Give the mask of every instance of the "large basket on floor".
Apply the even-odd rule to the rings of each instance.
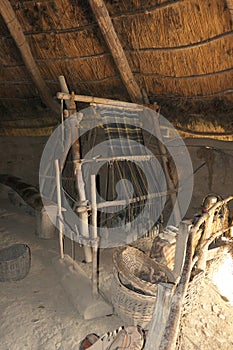
[[[159,282],[170,283],[174,283],[174,277],[170,269],[169,270],[166,266],[155,261],[138,249],[133,247],[128,246],[116,249],[113,255],[113,262],[116,269],[123,283],[130,285],[134,288],[140,290],[142,293],[150,295],[155,296],[157,292],[157,284]],[[157,273],[164,276],[156,283],[152,283],[143,278],[142,276],[149,276],[152,270],[155,277]]]
[[[4,248],[0,250],[0,282],[13,281],[17,281],[23,279],[28,274],[30,267],[31,260],[31,256],[29,247],[25,244],[15,244],[8,247]]]
[[[153,313],[156,300],[156,296],[143,295],[134,290],[127,288],[122,282],[116,269],[114,267],[113,273],[113,277],[111,289],[112,303],[116,312],[119,316],[126,324],[131,325],[138,325],[145,329],[148,329]]]

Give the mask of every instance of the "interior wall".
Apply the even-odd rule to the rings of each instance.
[[[27,183],[37,186],[39,182],[39,167],[41,155],[47,140],[47,137],[23,137],[19,136],[17,137],[0,137],[0,148],[1,152],[0,163],[0,174],[4,174],[13,175],[21,178]]]
[[[198,138],[196,139],[186,139],[185,142],[190,154],[192,160],[194,175],[194,186],[192,200],[188,213],[190,215],[199,211],[203,198],[208,194],[212,193],[217,194],[225,198],[228,196],[233,195],[233,142],[222,141],[211,139],[204,139]],[[231,211],[231,216],[233,213],[233,205],[231,201],[230,205]]]
[[[186,139],[185,142],[189,150],[193,165],[194,175],[194,188],[192,201],[187,214],[189,216],[198,211],[200,207],[203,197],[209,193],[215,193],[224,197],[233,194],[233,143],[208,139]],[[0,162],[0,174],[7,174],[17,176],[21,178],[26,182],[33,185],[38,185],[39,179],[39,170],[40,158],[48,137],[0,137],[0,144],[1,153]]]

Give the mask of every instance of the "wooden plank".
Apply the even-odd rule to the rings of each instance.
[[[176,343],[179,331],[179,326],[182,313],[183,299],[187,292],[188,285],[190,278],[192,267],[192,254],[193,234],[194,233],[190,232],[188,240],[187,245],[185,260],[184,266],[182,274],[181,279],[172,298],[170,312],[161,343],[160,344],[159,350],[176,350]],[[158,349],[153,349],[156,350]]]
[[[176,245],[175,256],[173,274],[176,280],[178,280],[181,275],[185,258],[187,241],[189,233],[189,227],[191,223],[191,220],[185,220],[187,221],[182,221],[179,226],[178,236],[176,241]]]
[[[1,0],[0,12],[16,44],[16,45],[20,52],[24,63],[29,73],[39,92],[41,98],[43,102],[57,114],[59,114],[59,106],[57,102],[53,100],[52,96],[47,86],[44,81],[36,63],[34,59],[30,48],[21,26],[17,18],[9,0]]]
[[[111,106],[115,106],[119,107],[132,109],[137,110],[142,110],[144,109],[143,105],[140,109],[140,106],[138,104],[134,103],[126,102],[115,100],[108,99],[96,97],[89,96],[83,95],[79,95],[75,94],[74,97],[74,101],[77,102],[82,102],[92,104],[102,104]],[[67,100],[71,99],[71,95],[67,93],[62,92],[58,92],[57,94],[57,98],[60,99]]]
[[[170,284],[164,284],[160,283],[162,284],[158,284],[158,288],[157,292],[155,308],[153,314],[148,333],[146,338],[146,342],[144,350],[158,350],[160,345],[165,328],[170,309],[170,304],[174,289],[174,286]]]
[[[57,196],[57,207],[58,209],[57,214],[59,226],[59,238],[60,256],[62,260],[64,258],[64,254],[63,235],[63,229],[64,231],[63,224],[62,212],[61,199],[61,190],[60,173],[60,169],[58,159],[55,160],[56,178]]]

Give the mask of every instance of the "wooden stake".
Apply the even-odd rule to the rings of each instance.
[[[178,237],[177,236],[175,255],[174,265],[173,274],[176,280],[178,281],[178,279],[181,275],[185,258],[186,252],[187,241],[189,233],[189,227],[191,223],[190,220],[186,220],[188,221],[182,221],[179,226]]]
[[[93,247],[93,251],[92,272],[92,286],[93,296],[97,297],[98,293],[97,266],[98,241],[97,228],[97,213],[96,192],[96,177],[95,175],[91,175],[91,193],[92,213],[92,239],[94,240]]]
[[[16,45],[20,52],[25,65],[29,72],[39,92],[41,98],[43,102],[57,114],[59,114],[59,104],[55,101],[54,101],[50,92],[42,77],[40,72],[31,52],[31,50],[24,34],[21,26],[16,16],[11,4],[9,0],[1,0],[0,12],[16,44]]]
[[[174,290],[174,286],[170,284],[164,284],[160,283],[162,284],[158,284],[158,288],[156,297],[156,301],[155,308],[153,314],[152,319],[146,339],[145,350],[158,350],[160,345],[165,328],[169,314],[172,295]]]
[[[63,228],[62,215],[61,196],[60,171],[58,159],[56,159],[55,162],[56,176],[57,194],[57,201],[58,211],[59,229],[59,238],[60,256],[62,260],[64,258],[64,254],[63,237]]]
[[[79,124],[82,119],[82,115],[80,113],[77,119],[77,128],[70,130],[74,134],[72,139],[76,141],[72,144],[72,155],[74,167],[76,188],[79,196],[79,201],[84,203],[86,202],[85,185],[83,179],[80,160],[81,156],[80,145],[78,130]],[[64,94],[68,94],[70,99],[64,99],[70,116],[72,114],[76,114],[75,96],[73,92],[69,96],[69,91],[64,76],[59,76],[59,80],[63,95]],[[88,214],[88,213],[86,208],[80,213],[81,223],[81,230],[83,235],[87,238],[89,238]],[[88,263],[92,261],[92,254],[91,247],[84,245],[84,249],[85,261]],[[70,138],[71,135],[66,135]]]

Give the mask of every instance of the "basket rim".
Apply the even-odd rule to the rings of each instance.
[[[23,243],[16,243],[5,247],[2,247],[0,250],[0,264],[8,263],[16,261],[16,260],[21,258],[25,256],[25,253],[30,255],[30,249],[28,245]],[[10,251],[13,247],[14,248],[17,247],[21,247],[25,249],[23,250],[22,250],[21,254],[14,257],[15,258],[5,259],[1,259],[1,253],[8,250]]]
[[[143,299],[143,301],[148,300],[156,300],[157,296],[155,295],[142,294],[132,290],[128,288],[121,282],[118,271],[115,269],[113,269],[113,276],[121,289],[127,294],[131,296],[131,297],[134,296],[138,299]]]
[[[117,257],[123,253],[126,250],[130,251],[134,256],[138,254],[141,258],[145,259],[151,263],[155,268],[160,270],[164,272],[168,278],[168,283],[175,283],[175,278],[171,270],[167,266],[157,262],[149,257],[144,253],[138,249],[130,246],[117,248],[113,254],[113,263],[115,268],[119,274],[122,278],[127,280],[133,287],[140,290],[146,294],[154,296],[157,292],[158,285],[156,283],[152,283],[139,278],[133,273],[129,269],[122,267],[122,264],[117,261]]]

